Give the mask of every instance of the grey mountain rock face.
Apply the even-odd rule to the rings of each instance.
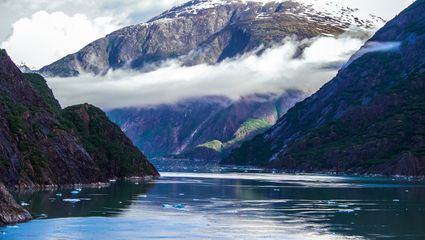
[[[311,5],[295,1],[281,1],[268,3],[239,1],[196,0],[171,9],[145,23],[123,28],[91,43],[76,53],[67,56],[39,70],[44,76],[74,76],[84,72],[102,74],[112,69],[124,68],[139,69],[166,59],[179,58],[186,64],[191,65],[202,63],[208,63],[212,64],[250,51],[262,46],[270,46],[274,43],[280,42],[287,37],[296,36],[300,39],[304,39],[324,35],[337,35],[342,33],[349,27],[353,25],[365,28],[370,28],[382,20],[373,16],[365,20],[354,17],[356,10],[337,6],[333,13],[318,9]]]

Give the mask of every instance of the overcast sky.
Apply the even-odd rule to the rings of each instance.
[[[128,0],[124,1],[118,0],[51,0],[0,0],[0,47],[6,49],[17,64],[24,63],[33,68],[39,68],[80,49],[87,44],[121,27],[143,22],[175,5],[183,3],[188,0]],[[414,0],[334,0],[341,4],[367,9],[372,13],[385,18],[389,20]]]

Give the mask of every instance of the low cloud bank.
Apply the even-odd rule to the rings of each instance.
[[[356,53],[356,54],[352,56],[348,62],[343,66],[346,67],[359,58],[368,53],[375,52],[388,52],[399,51],[401,44],[401,42],[381,42],[371,41],[367,43]]]
[[[178,60],[165,61],[154,70],[147,72],[126,71],[122,70],[112,71],[103,76],[97,76],[86,74],[70,78],[49,78],[48,83],[63,106],[67,106],[84,102],[89,102],[107,110],[120,108],[173,103],[189,98],[208,96],[224,96],[236,100],[243,96],[259,93],[282,93],[288,89],[297,89],[310,92],[314,92],[335,75],[339,67],[343,65],[363,44],[364,40],[347,36],[342,36],[338,38],[322,37],[302,42],[291,39],[287,39],[281,44],[266,50],[260,55],[253,53],[248,54],[213,65],[202,64],[194,66],[185,66]],[[300,48],[307,45],[302,55],[294,58]]]

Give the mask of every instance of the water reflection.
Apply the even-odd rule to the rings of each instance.
[[[100,189],[83,189],[79,194],[71,194],[70,190],[58,192],[42,192],[19,194],[18,200],[29,204],[27,207],[34,215],[48,218],[19,225],[19,228],[3,228],[3,239],[98,239],[106,236],[110,239],[175,238],[180,239],[326,239],[375,239],[384,238],[407,239],[425,239],[425,183],[419,180],[363,177],[340,177],[320,175],[296,175],[253,173],[163,173],[161,179],[151,182],[139,183],[124,181],[115,183],[111,187]],[[68,198],[79,198],[79,202],[63,202]]]
[[[155,184],[151,182],[128,182],[120,181],[105,188],[84,188],[76,194],[70,193],[75,190],[70,189],[54,191],[21,192],[16,195],[17,201],[24,204],[27,210],[37,218],[89,217],[98,216],[117,216],[130,207],[134,199],[141,195],[145,195],[151,187]]]

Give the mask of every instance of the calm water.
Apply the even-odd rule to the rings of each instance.
[[[402,179],[379,178],[341,177],[314,175],[292,175],[261,173],[171,173],[163,173],[161,179],[148,182],[121,181],[103,189],[82,189],[78,194],[71,194],[71,190],[19,194],[18,199],[38,219],[30,222],[11,227],[0,228],[0,239],[144,239],[148,238],[195,239],[365,239],[425,239],[425,182]]]

